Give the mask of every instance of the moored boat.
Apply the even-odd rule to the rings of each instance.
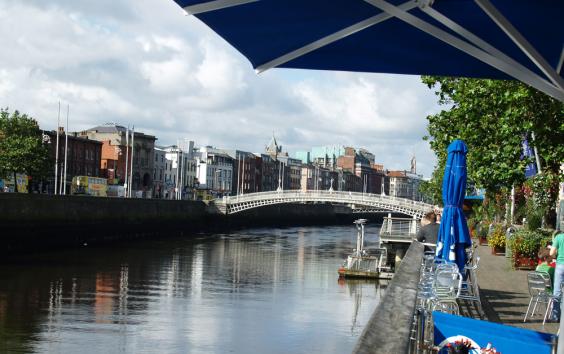
[[[339,276],[354,278],[364,278],[387,279],[391,278],[393,274],[391,267],[388,266],[387,249],[380,246],[379,241],[377,248],[369,252],[364,248],[365,226],[367,219],[359,219],[354,222],[358,230],[356,248],[351,255],[347,257],[343,264],[338,270]]]

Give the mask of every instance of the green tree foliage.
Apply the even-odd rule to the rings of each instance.
[[[432,175],[430,180],[421,182],[419,189],[420,193],[425,196],[426,201],[430,202],[436,205],[442,205],[442,171],[435,169]]]
[[[0,178],[10,176],[16,173],[24,173],[35,178],[42,178],[49,172],[49,154],[48,147],[42,142],[42,133],[36,120],[24,114],[20,114],[17,110],[10,114],[8,109],[0,109]]]
[[[431,147],[438,157],[437,171],[443,171],[446,158],[446,149],[452,140],[461,139],[465,141],[469,150],[467,157],[468,171],[468,178],[479,187],[483,187],[492,198],[502,188],[510,190],[513,183],[518,185],[525,181],[524,170],[526,165],[534,161],[521,159],[522,151],[521,143],[524,136],[528,136],[529,143],[537,148],[544,173],[559,175],[559,168],[564,158],[564,104],[528,86],[516,81],[436,77],[425,76],[421,79],[428,87],[434,89],[441,105],[445,106],[444,110],[434,115],[428,116],[428,135],[424,139],[429,141]],[[531,133],[535,133],[535,140],[531,139]],[[440,183],[440,179],[433,179],[434,183]]]
[[[469,149],[467,157],[469,179],[490,192],[496,191],[501,187],[511,188],[511,184],[524,182],[524,167],[531,160],[521,160],[521,144],[523,136],[535,133],[535,141],[529,138],[530,144],[538,148],[542,166],[548,170],[557,172],[561,163],[564,159],[564,105],[540,92],[516,81],[488,80],[462,78],[422,77],[423,82],[431,88],[435,88],[440,104],[449,108],[427,118],[429,122],[427,139],[439,160],[438,168],[442,170],[446,157],[446,148],[451,141],[457,138],[465,141]]]

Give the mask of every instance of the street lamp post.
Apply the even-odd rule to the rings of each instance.
[[[58,175],[59,155],[59,140],[60,120],[60,102],[59,100],[58,111],[58,118],[56,131],[57,137],[56,135],[56,139],[55,166],[55,173],[54,190],[54,194],[56,195],[60,194],[58,192],[58,180],[59,176]]]

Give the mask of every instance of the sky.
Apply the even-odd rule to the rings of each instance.
[[[61,103],[63,120],[69,105],[69,131],[79,131],[110,122],[133,126],[138,131],[157,136],[157,145],[169,145],[184,139],[194,140],[197,146],[211,145],[220,148],[262,152],[274,133],[278,142],[292,156],[297,151],[324,145],[341,145],[367,149],[375,154],[377,163],[383,163],[386,169],[409,169],[411,156],[417,157],[417,173],[430,177],[437,159],[422,137],[426,134],[427,116],[440,110],[433,92],[422,84],[418,76],[279,69],[256,74],[247,60],[195,17],[189,16],[172,0],[107,0],[87,1],[65,0],[0,0],[0,106],[32,115],[44,130],[54,130],[57,124],[58,104]]]

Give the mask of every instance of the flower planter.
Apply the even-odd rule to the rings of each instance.
[[[478,239],[479,245],[486,245],[488,244],[487,239],[486,237],[479,237]]]
[[[538,264],[538,260],[535,256],[535,258],[526,257],[519,255],[514,255],[513,260],[514,265],[513,263],[515,269],[530,270],[534,270]]]
[[[491,247],[491,253],[494,255],[500,255],[505,253],[505,249],[502,247]]]

